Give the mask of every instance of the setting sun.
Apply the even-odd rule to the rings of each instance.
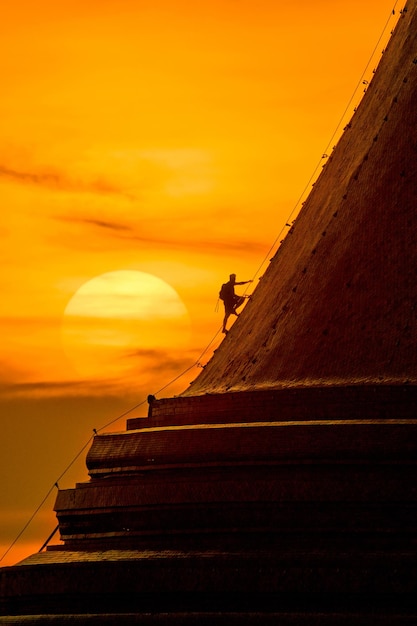
[[[147,273],[135,271],[118,271],[104,274],[90,280],[81,286],[70,300],[65,310],[62,331],[64,349],[78,371],[86,377],[114,375],[129,370],[134,370],[143,376],[146,371],[149,359],[157,358],[158,350],[162,359],[167,351],[188,348],[190,320],[185,306],[173,288],[161,279]]]

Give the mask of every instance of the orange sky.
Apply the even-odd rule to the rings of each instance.
[[[2,444],[1,465],[2,500],[0,546],[1,556],[70,461],[97,429],[146,399],[194,363],[219,330],[222,314],[214,311],[220,284],[234,271],[241,280],[254,277],[296,205],[314,171],[321,172],[321,154],[330,150],[363,94],[362,78],[370,80],[402,6],[391,0],[297,0],[214,0],[199,2],[188,0],[61,0],[17,1],[3,5],[0,27],[2,94],[0,101],[1,285],[0,316],[2,335],[0,394]],[[181,341],[169,315],[159,330],[147,330],[145,343],[119,346],[111,373],[100,369],[100,356],[86,376],[69,357],[66,308],[81,286],[103,274],[129,270],[150,273],[174,289],[187,312],[188,328]],[[1,565],[9,564],[39,548],[55,525],[52,497]],[[83,455],[59,483],[65,488],[87,478]],[[197,366],[161,394],[167,396],[183,391],[199,372]],[[111,322],[112,297],[109,293],[103,305]],[[120,356],[129,357],[129,367],[118,366]],[[145,324],[133,315],[129,326]],[[110,428],[124,429],[124,418]],[[146,415],[145,405],[131,415]],[[384,39],[376,43],[389,19]]]

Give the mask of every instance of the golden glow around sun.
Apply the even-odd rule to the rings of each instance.
[[[160,352],[161,356],[171,351],[187,347],[189,341],[190,321],[187,309],[176,291],[168,284],[156,276],[138,271],[125,270],[106,273],[92,279],[82,285],[73,296],[65,309],[62,327],[62,339],[65,352],[75,368],[81,375],[87,377],[96,376],[111,377],[131,371],[139,372],[146,367],[146,363]]]

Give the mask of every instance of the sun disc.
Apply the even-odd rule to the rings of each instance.
[[[123,270],[102,274],[86,282],[76,291],[65,308],[62,326],[62,339],[65,352],[77,371],[85,377],[117,376],[130,370],[139,372],[151,359],[156,360],[164,355],[183,349],[189,345],[190,321],[188,311],[175,289],[163,280],[153,275],[133,270]]]

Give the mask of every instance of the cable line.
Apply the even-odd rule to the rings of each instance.
[[[54,489],[55,488],[59,489],[59,481],[68,471],[75,462],[90,443],[93,439],[92,435],[85,444],[79,451],[53,484],[48,491],[38,506],[23,527],[16,537],[7,549],[0,559],[0,563],[4,559],[26,530],[38,513],[47,500]]]
[[[392,8],[379,37],[376,43],[354,90],[339,120],[331,137],[328,142],[322,155],[294,206],[287,218],[285,224],[270,247],[263,260],[253,276],[253,280],[257,277],[265,263],[266,263],[284,232],[286,227],[291,226],[290,222],[295,212],[311,183],[315,177],[323,158],[327,158],[330,151],[330,147],[333,143],[336,136],[343,122],[357,92],[363,82],[366,73],[376,53],[382,39],[395,12],[399,0],[396,0]]]

